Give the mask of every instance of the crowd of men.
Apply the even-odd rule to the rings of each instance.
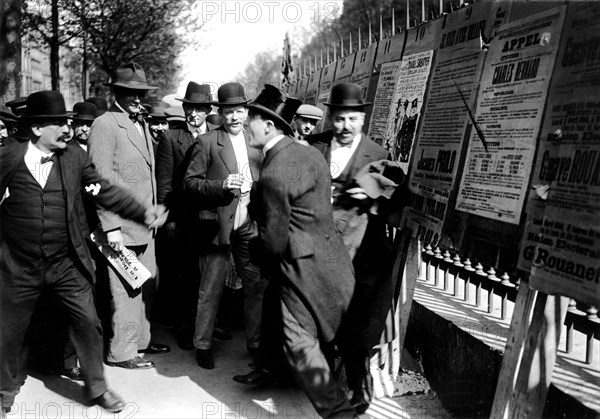
[[[128,369],[153,368],[155,363],[143,355],[169,352],[171,348],[152,339],[150,324],[152,301],[177,299],[177,304],[168,305],[180,348],[195,351],[199,368],[214,369],[213,338],[230,339],[230,334],[219,326],[219,308],[229,273],[241,280],[247,352],[254,358],[253,370],[232,378],[242,384],[267,386],[293,377],[322,417],[355,417],[367,409],[374,393],[369,368],[369,351],[380,342],[396,287],[391,271],[395,256],[385,221],[407,204],[409,195],[401,168],[390,160],[388,153],[363,133],[367,104],[359,85],[344,83],[334,85],[326,108],[331,130],[316,133],[324,111],[300,101],[267,84],[254,100],[249,100],[241,83],[224,83],[213,96],[210,85],[189,82],[180,107],[145,106],[146,93],[152,89],[141,66],[132,62],[118,68],[109,84],[115,97],[111,106],[98,96],[76,104],[69,113],[60,92],[42,91],[5,104],[13,111],[0,111],[0,395],[3,410],[8,413],[26,377],[25,336],[39,296],[46,289],[53,290],[67,310],[70,342],[66,345],[63,375],[84,382],[92,402],[113,413],[122,410],[126,403],[105,385],[103,364]],[[151,278],[135,289],[97,251],[88,239],[92,231],[102,234],[113,251],[130,251],[150,272]],[[332,369],[337,356],[346,368],[350,397],[342,390]]]

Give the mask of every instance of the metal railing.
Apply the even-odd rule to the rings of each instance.
[[[469,258],[462,259],[458,253],[451,254],[449,250],[442,251],[438,248],[433,249],[428,245],[422,250],[422,263],[425,270],[424,280],[431,283],[447,292],[452,286],[452,295],[463,299],[467,303],[473,301],[472,291],[474,287],[474,306],[487,309],[488,313],[494,315],[497,310],[496,303],[499,297],[500,301],[499,316],[502,320],[508,320],[509,312],[508,302],[515,302],[521,278],[511,277],[506,271],[498,271],[492,265],[486,270],[482,263],[476,262],[475,267]],[[566,346],[565,351],[570,354],[573,350],[574,331],[580,332],[586,336],[586,364],[592,364],[597,340],[600,340],[600,320],[597,315],[598,311],[596,307],[570,300],[569,306],[565,320],[566,332]],[[482,301],[482,291],[486,291],[487,301]]]

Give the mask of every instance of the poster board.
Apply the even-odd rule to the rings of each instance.
[[[405,31],[388,38],[379,41],[377,51],[375,62],[375,68],[377,69],[383,64],[389,62],[397,61],[401,60],[403,51],[406,31]]]
[[[369,86],[369,81],[373,70],[373,66],[377,49],[377,44],[370,44],[365,48],[356,52],[356,57],[353,71],[350,77],[350,82],[355,83],[361,86],[363,93],[363,98],[367,99],[367,90]]]
[[[321,73],[321,69],[318,69],[309,75],[305,97],[304,103],[312,105],[316,105],[320,79]]]
[[[346,56],[337,60],[337,65],[335,75],[335,84],[344,82],[348,82],[352,73],[356,56],[356,51]]]
[[[464,170],[457,199],[457,209],[466,212],[519,225],[532,167],[538,133],[545,105],[561,33],[565,7],[553,9],[508,23],[500,27],[490,45],[480,84],[475,116],[482,133],[472,129],[467,152],[467,163]]]
[[[473,108],[480,75],[485,55],[481,43],[481,34],[486,34],[489,27],[491,3],[487,2],[473,5],[459,10],[445,17],[437,47],[435,63],[431,73],[425,108],[422,114],[420,131],[414,146],[409,185],[416,198],[414,204],[405,210],[405,224],[412,228],[417,238],[426,243],[436,244],[441,235],[448,206],[456,181],[460,161],[462,157],[464,139],[468,132],[470,121],[466,107],[458,91],[458,85],[469,107]]]
[[[586,2],[569,5],[559,48],[546,111],[539,138],[539,145],[527,209],[527,220],[520,253],[519,268],[527,271],[531,268],[530,286],[547,294],[559,294],[594,305],[600,304],[600,222],[598,218],[600,206],[600,57],[596,54],[585,54],[592,42],[600,42],[600,3]]]
[[[317,98],[317,102],[316,106],[322,110],[323,112],[322,126],[321,131],[324,131],[330,128],[330,124],[328,120],[327,115],[328,108],[323,104],[328,101],[335,77],[337,62],[335,61],[321,68],[320,86]]]

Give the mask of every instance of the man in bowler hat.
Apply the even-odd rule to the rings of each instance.
[[[36,303],[43,290],[50,288],[57,294],[67,310],[70,323],[70,335],[81,364],[87,391],[93,402],[112,412],[120,412],[126,404],[119,397],[108,389],[103,372],[103,350],[101,325],[96,313],[93,296],[94,270],[86,240],[89,235],[82,197],[83,191],[88,191],[98,203],[145,230],[160,224],[158,209],[142,203],[130,194],[101,177],[84,151],[76,144],[67,142],[69,131],[64,100],[59,92],[43,91],[31,94],[27,100],[27,110],[21,118],[23,125],[28,128],[30,141],[0,148],[0,195],[6,195],[0,206],[0,398],[5,413],[9,411],[26,377],[25,363],[27,358],[23,343]]]
[[[257,149],[247,147],[247,134],[242,128],[247,114],[244,87],[238,83],[227,83],[218,88],[216,105],[223,120],[222,126],[201,136],[191,151],[191,159],[184,181],[184,188],[192,202],[200,208],[199,217],[201,231],[208,244],[202,255],[203,269],[201,276],[194,337],[198,366],[209,369],[214,368],[214,360],[211,348],[216,317],[225,282],[225,277],[231,253],[234,258],[236,269],[242,281],[244,292],[244,309],[248,352],[253,353],[259,345],[262,302],[266,281],[261,277],[259,268],[250,259],[250,240],[256,236],[255,224],[248,214],[252,184],[257,180],[261,157]]]
[[[89,155],[103,175],[121,186],[146,205],[156,204],[155,164],[151,138],[147,125],[143,119],[141,101],[148,91],[156,88],[147,84],[143,68],[134,62],[118,67],[109,86],[113,88],[116,100],[107,112],[97,118],[92,125],[88,142]],[[155,363],[141,357],[139,353],[166,353],[170,347],[151,342],[148,300],[152,299],[155,283],[152,277],[141,288],[134,290],[119,277],[112,267],[108,267],[109,288],[112,299],[112,335],[110,339],[107,357],[107,365],[131,369],[152,368]],[[106,234],[108,242],[113,249],[119,251],[126,247],[135,254],[140,262],[155,276],[156,272],[154,237],[154,232],[122,218],[113,212],[99,209],[101,228]]]
[[[391,275],[394,258],[392,242],[386,235],[386,211],[383,204],[376,216],[369,211],[366,229],[358,246],[354,245],[354,237],[343,235],[344,241],[352,257],[356,280],[356,285],[352,301],[344,321],[339,345],[346,370],[349,388],[354,392],[351,402],[359,414],[366,411],[372,398],[372,378],[369,371],[369,350],[380,341],[395,289],[395,282]],[[351,83],[340,83],[332,87],[329,102],[324,104],[329,108],[328,116],[331,120],[332,129],[306,138],[309,143],[322,153],[330,167],[332,186],[333,215],[337,230],[345,222],[348,208],[353,208],[359,213],[365,213],[372,202],[364,189],[356,186],[355,175],[368,164],[380,160],[389,159],[389,154],[385,149],[369,139],[362,130],[365,116],[365,108],[370,104],[363,100],[361,86]],[[388,205],[406,203],[408,191],[399,187]]]
[[[184,97],[175,99],[181,102],[186,123],[170,128],[164,135],[158,147],[156,157],[157,170],[158,202],[165,205],[169,210],[169,217],[160,234],[161,243],[168,243],[168,246],[161,246],[161,250],[169,252],[169,267],[163,272],[166,279],[175,289],[170,293],[176,293],[177,303],[172,310],[174,319],[178,327],[177,334],[178,345],[184,349],[193,349],[193,336],[199,280],[198,262],[203,234],[199,229],[197,213],[185,203],[183,191],[183,178],[189,162],[189,148],[200,140],[200,136],[209,130],[206,118],[212,108],[212,97],[210,85],[189,81]],[[164,296],[169,300],[175,296]]]
[[[314,148],[301,145],[294,141],[290,122],[301,102],[297,99],[287,98],[274,86],[266,85],[264,89],[254,101],[249,104],[249,115],[246,123],[251,146],[262,150],[265,156],[260,178],[256,187],[254,204],[265,259],[270,265],[271,281],[278,289],[283,327],[283,345],[285,356],[297,382],[309,399],[320,416],[328,418],[358,417],[334,377],[323,351],[334,340],[351,297],[354,281],[350,257],[334,227],[331,203],[331,184],[323,156]]]

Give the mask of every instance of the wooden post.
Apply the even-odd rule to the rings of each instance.
[[[529,288],[527,283],[521,282],[513,314],[490,418],[497,419],[526,417],[532,419],[542,417],[548,389],[550,385],[560,337],[561,329],[565,319],[570,298],[545,294]]]

